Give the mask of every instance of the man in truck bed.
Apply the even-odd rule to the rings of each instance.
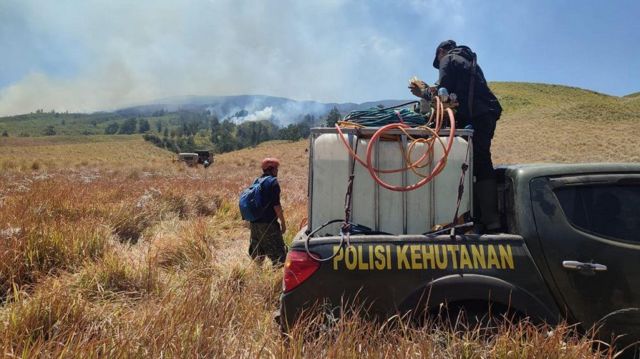
[[[454,40],[442,41],[437,48],[432,67],[439,69],[439,77],[437,88],[446,88],[449,93],[456,93],[459,104],[456,113],[456,121],[459,128],[470,126],[474,128],[473,143],[473,174],[476,178],[474,189],[475,202],[480,213],[478,217],[480,225],[475,229],[479,232],[496,232],[500,230],[500,225],[497,207],[497,189],[495,173],[491,157],[491,144],[497,121],[500,117],[502,108],[499,102],[488,86],[482,70],[476,62],[476,55],[468,46],[458,46]],[[412,93],[419,97],[425,96],[423,92],[416,88],[411,88]]]

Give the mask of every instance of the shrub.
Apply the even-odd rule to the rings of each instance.
[[[108,215],[109,216],[108,220],[112,227],[115,234],[124,242],[136,243],[146,229],[154,223],[156,215],[148,209],[139,209],[128,203],[123,203],[114,207]]]
[[[154,291],[158,285],[156,272],[151,265],[136,263],[124,253],[127,249],[125,248],[120,251],[111,251],[98,261],[88,264],[79,274],[76,285],[84,295],[91,299],[111,299],[122,296],[130,298],[140,298]]]
[[[130,118],[126,120],[125,120],[120,127],[118,134],[132,134],[136,132],[137,122],[138,122],[136,118]]]
[[[4,308],[0,327],[1,339],[0,346],[3,350],[3,356],[13,352],[15,356],[23,356],[25,351],[39,352],[45,343],[65,343],[73,333],[82,333],[87,334],[89,328],[95,325],[96,320],[87,302],[81,297],[74,295],[57,279],[47,281],[33,296],[26,296]]]
[[[34,283],[43,276],[65,270],[76,270],[84,261],[99,258],[106,248],[108,235],[103,228],[92,224],[46,224],[42,223],[29,228],[24,228],[11,234],[0,243],[0,296],[5,296],[14,285],[20,287]]]
[[[163,141],[161,138],[154,134],[145,133],[143,136],[143,138],[144,140],[152,143],[156,146],[159,147],[163,147]]]
[[[206,198],[200,195],[196,195],[192,200],[193,210],[197,216],[210,216],[215,215],[218,209],[222,205],[222,200],[220,197],[216,196],[212,198]]]
[[[52,136],[56,135],[56,131],[54,126],[50,125],[43,130],[42,134],[45,136]]]
[[[105,129],[105,134],[110,135],[116,134],[118,132],[119,128],[119,124],[116,122],[111,122]]]
[[[163,268],[185,269],[190,268],[199,267],[203,264],[208,264],[212,262],[213,255],[211,250],[205,241],[199,239],[189,238],[187,239],[178,239],[162,243],[157,245],[155,255],[157,265]]]

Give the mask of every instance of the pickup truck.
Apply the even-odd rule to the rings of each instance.
[[[533,164],[498,167],[499,206],[504,233],[481,235],[449,234],[392,235],[376,234],[351,235],[348,242],[339,236],[309,236],[309,231],[302,230],[292,242],[285,266],[279,321],[284,330],[292,326],[304,310],[321,302],[335,308],[356,299],[365,303],[369,314],[386,317],[401,313],[435,313],[444,305],[477,313],[493,308],[494,312],[509,312],[552,324],[565,320],[586,331],[595,326],[600,328],[599,334],[605,341],[620,335],[618,342],[629,343],[640,339],[640,164]]]

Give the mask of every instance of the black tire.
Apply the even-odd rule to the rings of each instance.
[[[443,306],[437,314],[437,321],[444,325],[456,330],[479,330],[486,334],[494,334],[502,324],[506,322],[512,323],[524,319],[524,316],[520,315],[517,311],[511,310],[502,304],[483,301],[466,301],[464,302],[451,303]]]

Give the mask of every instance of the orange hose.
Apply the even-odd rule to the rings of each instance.
[[[401,148],[406,161],[409,165],[403,168],[384,170],[373,168],[376,172],[388,174],[402,172],[410,169],[417,175],[421,177],[425,177],[425,175],[419,173],[414,169],[424,167],[428,164],[426,163],[422,166],[418,164],[426,160],[433,150],[433,142],[437,138],[444,147],[444,145],[437,134],[440,131],[444,116],[444,107],[438,96],[435,97],[436,103],[436,125],[435,130],[425,126],[423,127],[419,127],[432,133],[433,137],[428,139],[415,139],[404,130],[401,127],[401,131],[410,138],[412,142],[409,148],[409,156],[406,155],[403,148]],[[342,127],[361,128],[365,126],[349,121],[338,121],[336,124],[336,128],[343,143],[352,157],[362,165],[367,168],[369,167],[351,148],[350,144],[347,143],[344,137],[344,134],[341,129]],[[414,162],[410,161],[410,154],[413,152],[416,142],[428,142],[428,147],[424,154],[419,159]],[[396,110],[395,114],[399,117],[401,123],[403,123],[400,113]],[[392,137],[391,135],[386,138]],[[381,138],[385,138],[383,135]]]
[[[336,128],[339,136],[351,156],[368,170],[374,181],[383,187],[395,191],[410,191],[421,187],[429,182],[445,168],[449,153],[451,149],[455,135],[455,118],[452,110],[448,108],[446,109],[450,126],[450,131],[448,140],[446,146],[438,134],[444,121],[444,106],[438,97],[435,97],[436,101],[435,118],[435,130],[428,127],[419,127],[432,133],[432,137],[428,138],[414,138],[405,130],[411,127],[403,123],[400,114],[396,112],[401,121],[400,123],[394,123],[383,126],[375,132],[369,141],[366,152],[366,162],[357,155],[346,140],[344,134],[341,129],[341,125],[345,126],[362,127],[355,123],[343,122],[336,124]],[[385,170],[375,168],[372,163],[372,155],[375,142],[384,136],[386,132],[397,128],[412,140],[407,153],[402,145],[401,148],[405,161],[409,164],[404,168]],[[423,179],[418,182],[407,186],[397,186],[386,183],[379,177],[378,173],[386,174],[400,172],[410,170]],[[421,174],[415,169],[426,167],[428,163],[421,165],[433,151],[436,139],[443,146],[444,154],[428,175]],[[424,154],[417,161],[411,161],[411,156],[415,148],[418,143],[426,143],[428,147]]]
[[[410,126],[404,124],[396,123],[389,124],[376,131],[370,140],[367,149],[367,168],[374,181],[383,187],[390,190],[404,192],[414,190],[423,186],[429,182],[445,168],[447,158],[453,143],[455,132],[455,122],[453,116],[453,112],[449,109],[447,109],[449,116],[450,116],[451,130],[445,152],[443,156],[432,170],[429,176],[425,177],[415,184],[404,186],[398,186],[389,184],[383,181],[378,175],[371,164],[373,146],[380,136],[386,131],[397,128],[405,128]]]
[[[367,163],[358,156],[352,149],[350,145],[346,140],[340,126],[336,125],[337,130],[340,138],[350,155],[358,162],[363,166],[368,168]],[[402,168],[385,170],[374,168],[375,171],[381,173],[385,173],[385,174],[402,172],[410,169],[416,165],[410,164],[409,166]],[[421,158],[413,163],[419,163],[426,159],[429,153],[427,151]]]

